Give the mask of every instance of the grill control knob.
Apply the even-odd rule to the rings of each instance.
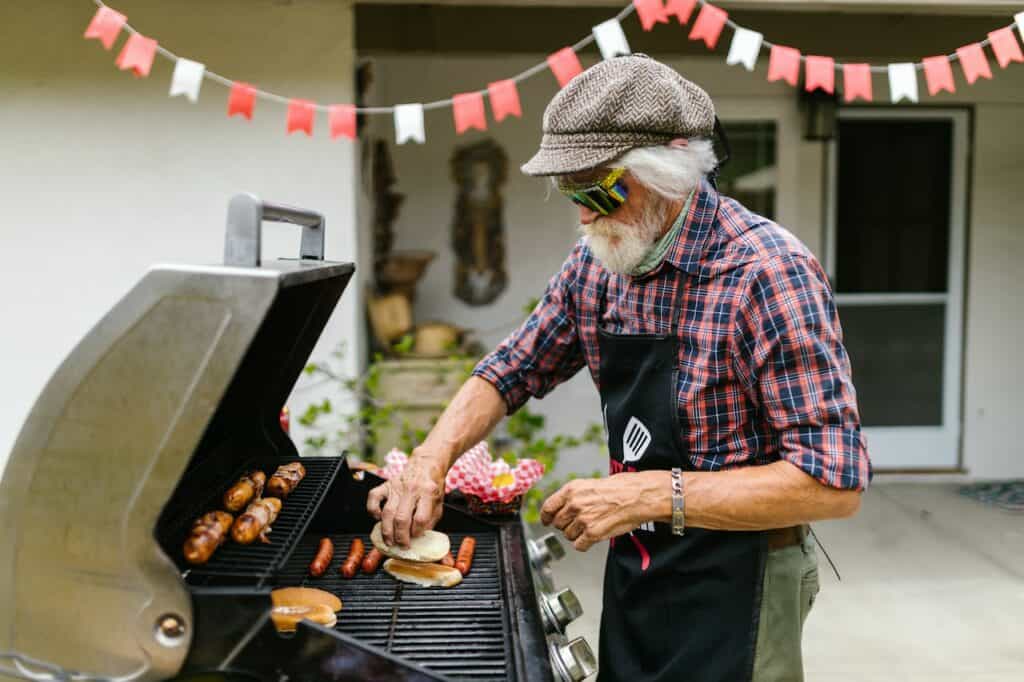
[[[553,533],[548,533],[536,540],[533,540],[528,543],[528,552],[530,556],[531,563],[537,568],[541,568],[553,560],[559,560],[564,557],[565,551],[561,543]]]
[[[597,672],[597,664],[591,648],[583,638],[577,638],[565,643],[552,643],[551,648],[552,666],[557,677],[563,682],[580,682]]]
[[[563,589],[556,593],[541,596],[541,608],[546,631],[549,635],[555,632],[564,633],[566,626],[583,614],[583,607],[571,589]]]

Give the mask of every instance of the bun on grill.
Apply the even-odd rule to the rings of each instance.
[[[302,620],[308,620],[332,628],[338,620],[335,614],[325,603],[316,605],[282,606],[274,606],[271,612],[271,617],[276,629],[281,632],[288,632],[296,630],[298,622]]]
[[[431,530],[426,530],[422,536],[412,538],[408,548],[403,548],[396,545],[388,545],[383,540],[380,521],[373,528],[370,535],[371,543],[386,556],[418,562],[436,562],[442,559],[450,550],[450,540],[446,534]]]
[[[342,609],[342,602],[338,597],[326,591],[317,588],[297,587],[285,587],[271,591],[272,606],[277,607],[311,607],[323,605],[333,613]]]
[[[383,566],[384,570],[397,579],[402,581],[416,584],[426,587],[452,587],[460,583],[463,575],[457,569],[438,564],[415,562],[392,558],[384,562]]]

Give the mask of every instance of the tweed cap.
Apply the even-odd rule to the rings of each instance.
[[[597,167],[637,147],[664,144],[676,138],[711,137],[715,123],[714,105],[706,92],[668,66],[642,54],[632,54],[602,61],[573,78],[549,103],[544,113],[542,126],[543,134],[540,149],[521,169],[525,174],[536,176],[571,174]]]

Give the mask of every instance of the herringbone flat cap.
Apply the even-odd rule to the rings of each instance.
[[[635,54],[604,60],[575,77],[551,100],[543,116],[541,149],[520,169],[526,174],[536,176],[571,174],[597,167],[637,147],[664,144],[676,138],[711,137],[715,123],[714,105],[706,92],[671,68],[645,55]]]

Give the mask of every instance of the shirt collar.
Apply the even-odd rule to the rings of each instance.
[[[688,214],[675,242],[668,251],[664,260],[684,272],[693,275],[698,273],[715,222],[719,200],[719,194],[705,178],[700,182],[690,203]]]

